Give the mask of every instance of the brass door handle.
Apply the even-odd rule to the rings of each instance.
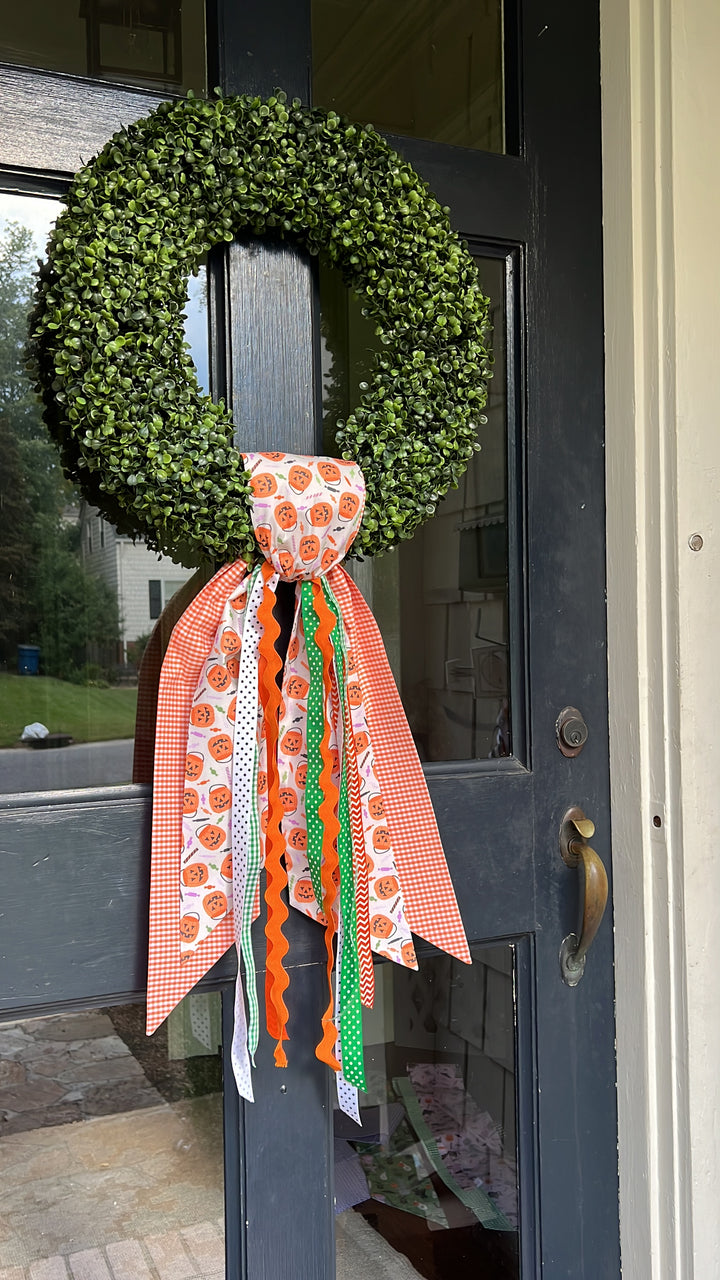
[[[594,834],[595,826],[578,807],[571,807],[564,816],[560,831],[560,849],[564,860],[569,867],[577,867],[582,863],[584,874],[584,891],[582,897],[582,917],[578,934],[572,933],[563,940],[560,951],[560,963],[563,980],[570,986],[576,986],[584,974],[587,953],[595,937],[604,914],[608,896],[608,880],[604,865],[598,854],[587,842]]]

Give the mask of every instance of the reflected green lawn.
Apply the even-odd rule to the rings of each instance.
[[[0,747],[9,747],[17,743],[25,725],[39,720],[51,733],[60,732],[71,734],[76,741],[104,741],[134,737],[137,688],[100,688],[80,686],[48,677],[34,676],[0,675]]]

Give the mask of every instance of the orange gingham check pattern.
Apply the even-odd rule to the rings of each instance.
[[[327,579],[338,601],[349,638],[349,647],[356,656],[380,787],[386,806],[387,820],[405,901],[406,916],[411,930],[440,949],[469,964],[471,958],[423,772],[375,619],[355,584],[340,565],[332,567]]]
[[[173,629],[161,671],[158,698],[154,770],[147,1009],[147,1031],[150,1035],[234,941],[232,911],[223,919],[192,955],[181,961],[179,941],[180,863],[185,762],[189,719],[193,698],[204,661],[212,646],[226,602],[246,577],[247,569],[241,560],[221,569],[197,595]]]

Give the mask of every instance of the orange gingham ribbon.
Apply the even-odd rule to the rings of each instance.
[[[330,969],[335,936],[343,944],[335,837],[341,774],[346,791],[352,849],[350,864],[356,906],[351,935],[358,950],[361,1001],[373,1004],[372,951],[409,967],[416,966],[409,929],[468,964],[470,956],[423,773],[375,621],[361,594],[339,563],[360,521],[365,487],[355,464],[277,454],[245,455],[255,494],[253,518],[257,539],[266,557],[265,594],[260,610],[258,741],[260,821],[265,868],[268,952],[266,1007],[268,1030],[277,1039],[276,1062],[284,1066],[287,1023],[283,887],[289,885],[291,905],[325,924]],[[234,927],[231,893],[222,912],[216,894],[206,894],[218,915],[193,937],[185,933],[182,953],[177,929],[183,910],[180,870],[181,850],[185,885],[189,867],[211,865],[205,848],[196,859],[183,827],[184,768],[191,741],[198,738],[197,698],[207,695],[208,662],[215,673],[224,652],[235,682],[222,680],[225,718],[234,719],[236,682],[243,627],[231,638],[227,624],[247,588],[247,567],[240,561],[221,570],[194,600],[172,631],[161,673],[156,728],[147,1025],[150,1034],[240,934]],[[322,644],[327,728],[322,749],[326,838],[333,842],[323,847],[323,901],[317,902],[306,857],[303,765],[307,756],[304,695],[308,684],[301,611],[298,604],[281,690],[276,682],[281,666],[274,649],[273,583],[279,574],[286,580],[317,582],[318,632]],[[337,1069],[343,1056],[331,986],[319,1055]],[[230,867],[230,834],[208,810],[225,881]],[[334,647],[329,638],[334,619],[325,609],[318,581],[325,576],[339,614]],[[217,723],[210,726],[213,750],[228,758]],[[208,835],[201,810],[195,831]],[[342,1109],[357,1113],[348,1103],[346,1086]],[[343,670],[333,676],[340,655]]]

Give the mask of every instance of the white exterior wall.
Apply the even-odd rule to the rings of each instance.
[[[720,997],[716,940],[720,932],[720,779],[717,772],[720,743],[720,547],[717,540],[720,503],[720,362],[716,353],[720,288],[720,73],[720,6],[716,0],[602,0],[607,370],[609,627],[623,1275],[631,1280],[708,1280],[720,1274],[720,1216],[716,1210],[720,1168]],[[703,549],[692,551],[688,540],[699,532]]]

